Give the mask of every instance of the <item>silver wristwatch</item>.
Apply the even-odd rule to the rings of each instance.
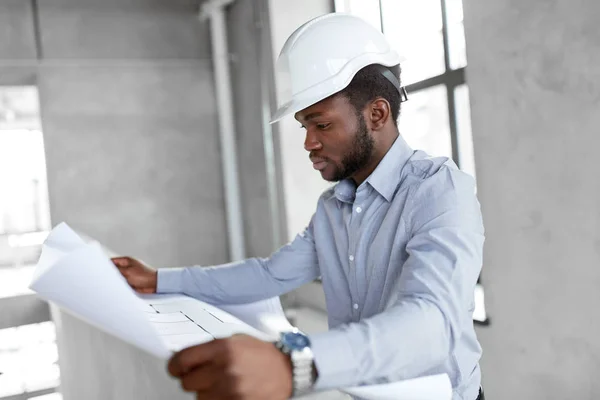
[[[314,357],[310,345],[310,341],[308,337],[297,330],[281,333],[280,339],[276,343],[277,348],[285,354],[290,356],[292,366],[293,380],[293,389],[292,396],[294,397],[303,395],[309,393],[312,389],[315,382]]]

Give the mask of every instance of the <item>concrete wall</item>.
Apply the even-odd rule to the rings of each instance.
[[[38,3],[37,10],[27,0],[8,0],[0,4],[1,29],[0,42],[0,84],[35,83],[39,88],[47,161],[52,220],[54,224],[64,220],[118,252],[137,256],[154,265],[212,264],[227,261],[224,201],[212,71],[208,22],[200,23],[196,17],[201,0],[160,1],[156,0],[46,0]],[[228,11],[228,20],[243,210],[248,256],[267,255],[287,239],[286,224],[292,217],[303,222],[292,224],[292,231],[298,231],[309,219],[321,185],[308,201],[300,197],[307,182],[297,180],[307,172],[322,183],[312,170],[302,147],[303,136],[298,128],[283,130],[285,144],[280,148],[280,131],[270,132],[268,103],[275,104],[273,83],[261,86],[261,78],[272,78],[272,63],[289,32],[309,18],[332,10],[329,0],[314,0],[299,7],[292,2],[271,3],[267,0],[235,1]],[[292,211],[285,215],[284,199]],[[286,163],[280,168],[280,157],[286,158]],[[271,22],[268,13],[277,16]],[[290,13],[290,5],[298,9]],[[283,173],[286,187],[281,184]]]
[[[136,255],[155,265],[213,264],[228,261],[223,187],[209,35],[209,22],[196,19],[200,1],[184,0],[165,2],[156,0],[102,1],[51,0],[40,3],[43,57],[51,60],[39,75],[44,131],[46,136],[53,222],[66,220],[117,251]],[[273,228],[281,219],[269,206],[267,173],[260,100],[260,29],[254,14],[258,1],[237,1],[227,10],[242,201],[248,256],[266,256],[281,242]],[[94,182],[84,191],[73,190],[74,182]],[[111,160],[105,167],[102,160]],[[71,179],[61,179],[66,173]]]
[[[150,0],[111,1],[48,0],[38,3],[43,58],[38,73],[43,129],[45,136],[52,221],[56,223],[64,220],[118,252],[138,256],[154,265],[187,265],[202,261],[209,263],[226,261],[227,255],[223,191],[219,157],[218,129],[211,69],[208,25],[197,21],[198,1],[183,0],[166,2]]]
[[[467,78],[471,94],[474,142],[479,190],[487,231],[484,272],[487,306],[493,325],[478,332],[484,351],[482,366],[485,389],[491,399],[596,399],[600,397],[600,384],[596,376],[600,370],[600,322],[597,308],[600,303],[600,182],[598,178],[597,155],[599,146],[600,107],[600,3],[594,0],[560,1],[505,1],[487,2],[464,0],[468,61]]]
[[[10,86],[13,85],[25,85],[35,83],[35,75],[36,69],[28,65],[23,64],[36,59],[36,51],[34,29],[34,22],[32,13],[31,2],[22,0],[4,0],[0,2],[0,85]]]
[[[36,58],[36,53],[32,13],[31,2],[19,0],[3,0],[0,4],[0,50],[1,48],[0,57],[1,62],[24,60],[32,59]]]

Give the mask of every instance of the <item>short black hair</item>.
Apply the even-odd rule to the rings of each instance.
[[[378,97],[384,97],[390,104],[393,121],[396,126],[399,117],[400,111],[401,96],[399,91],[387,78],[383,76],[380,70],[382,66],[375,64],[364,67],[358,71],[348,86],[338,93],[347,98],[359,115],[367,104]],[[389,69],[397,78],[400,83],[400,73],[401,71],[400,64],[392,67],[382,67]]]

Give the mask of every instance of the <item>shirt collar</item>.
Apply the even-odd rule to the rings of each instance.
[[[400,182],[402,169],[413,153],[413,151],[403,138],[399,135],[392,146],[385,155],[371,175],[364,181],[369,184],[382,196],[389,202],[392,198],[397,187]]]
[[[344,179],[337,184],[334,189],[334,196],[340,201],[348,203],[353,203],[355,198],[356,190],[356,185],[352,179]]]
[[[365,181],[361,186],[367,183],[389,202],[392,198],[401,178],[401,170],[412,155],[413,151],[403,138],[399,135],[391,147],[385,155],[371,175]],[[334,189],[334,194],[337,199],[343,202],[352,203],[356,195],[356,185],[352,179],[346,179],[339,182]]]

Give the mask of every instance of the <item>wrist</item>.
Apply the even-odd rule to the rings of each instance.
[[[153,270],[152,273],[151,285],[155,292],[159,291],[158,290],[158,270]]]
[[[290,368],[290,373],[292,384],[292,397],[301,396],[312,391],[316,378],[316,371],[313,354],[310,345],[310,341],[307,336],[296,330],[282,333],[280,339],[276,344],[277,348],[287,357]]]

